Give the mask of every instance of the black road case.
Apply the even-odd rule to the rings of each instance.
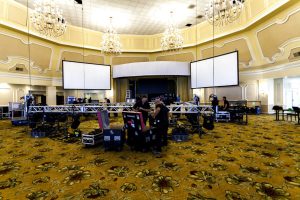
[[[105,151],[109,150],[113,150],[120,151],[123,149],[123,146],[125,142],[125,131],[122,129],[104,129],[103,132],[103,141],[104,149]]]

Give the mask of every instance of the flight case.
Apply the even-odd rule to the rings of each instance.
[[[216,122],[220,121],[229,122],[230,120],[230,113],[226,111],[219,111],[218,113],[217,111],[215,118]]]

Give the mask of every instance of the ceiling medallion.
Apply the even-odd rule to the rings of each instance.
[[[243,5],[244,0],[211,0],[211,1],[205,11],[205,15],[206,19],[211,25],[220,26],[224,26],[230,23],[231,23],[239,18],[242,12],[244,6]]]
[[[167,29],[164,31],[163,36],[161,40],[161,48],[165,51],[177,51],[183,48],[183,37],[180,30],[177,28],[177,24],[174,21],[173,12],[171,12],[170,15],[170,20],[168,24]]]
[[[121,54],[122,53],[121,49],[121,45],[120,38],[112,24],[112,17],[110,17],[110,22],[104,33],[103,33],[101,45],[102,49],[102,52],[106,55],[114,55],[116,56]]]
[[[30,17],[34,28],[37,31],[41,34],[46,36],[53,37],[58,37],[64,34],[66,30],[67,26],[67,23],[62,14],[62,10],[56,5],[55,1],[51,0],[36,0],[34,3],[34,8],[33,12]]]

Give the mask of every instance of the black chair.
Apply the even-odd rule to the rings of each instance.
[[[290,115],[291,118],[291,122],[294,115],[295,120],[296,122],[298,115],[298,113],[300,109],[299,107],[291,107],[293,108],[293,112],[292,110],[291,112],[287,114],[287,119],[288,121]]]
[[[282,119],[283,117],[283,107],[282,106],[274,105],[272,109],[276,112],[275,113],[276,119],[274,120],[279,121],[279,115],[281,110],[282,114]]]

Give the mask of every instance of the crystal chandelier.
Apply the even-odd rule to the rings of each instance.
[[[171,12],[170,23],[169,21],[168,26],[166,30],[164,31],[163,36],[161,40],[161,46],[164,51],[170,50],[171,51],[176,51],[182,49],[183,43],[183,38],[181,32],[177,27],[178,26],[174,23],[173,16],[173,12]]]
[[[122,53],[121,50],[121,45],[120,38],[113,26],[112,21],[112,17],[110,17],[110,22],[103,35],[101,44],[102,50],[102,52],[106,55],[119,55]]]
[[[241,14],[243,8],[243,4],[244,0],[212,0],[209,4],[208,8],[206,8],[205,13],[206,20],[211,24],[217,26],[223,26],[228,24],[231,23],[237,19],[238,19]]]
[[[67,26],[67,22],[66,21],[62,15],[62,10],[58,8],[58,7],[53,0],[36,0],[34,3],[34,9],[32,15],[31,13],[31,18],[34,29],[38,31],[41,34],[52,37],[58,37],[64,34],[66,30]]]

